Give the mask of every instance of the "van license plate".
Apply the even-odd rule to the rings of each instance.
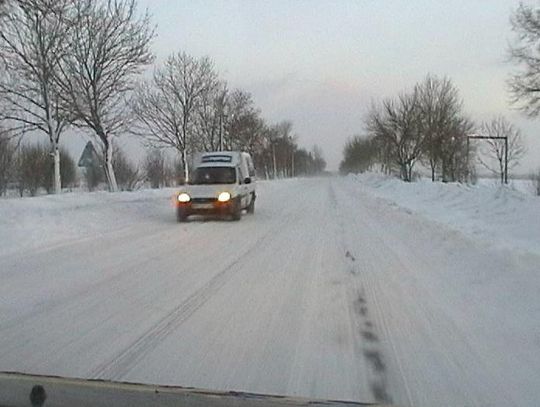
[[[211,209],[213,208],[213,204],[211,203],[203,203],[195,204],[196,203],[192,204],[193,209]]]

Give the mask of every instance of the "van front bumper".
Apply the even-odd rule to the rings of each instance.
[[[193,198],[188,202],[184,203],[180,202],[177,203],[177,210],[182,212],[186,216],[197,214],[217,214],[228,215],[233,214],[236,208],[237,198],[233,198],[226,202],[220,202],[215,198]]]

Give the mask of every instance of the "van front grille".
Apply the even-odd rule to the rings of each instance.
[[[215,198],[193,198],[191,199],[192,203],[212,203],[216,202],[217,199]]]

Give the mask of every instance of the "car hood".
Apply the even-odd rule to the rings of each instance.
[[[176,386],[164,386],[123,382],[115,382],[103,380],[88,380],[55,376],[40,376],[11,372],[0,372],[0,405],[19,406],[23,407],[29,405],[28,400],[35,401],[35,405],[54,405],[60,407],[70,407],[74,405],[83,405],[89,407],[95,407],[113,404],[118,406],[143,407],[150,405],[157,405],[165,407],[183,406],[190,407],[200,406],[217,407],[233,406],[244,407],[255,405],[262,407],[312,406],[317,405],[321,406],[348,407],[376,406],[377,405],[346,401],[317,400],[284,396],[260,394],[238,391],[228,391],[188,388]]]

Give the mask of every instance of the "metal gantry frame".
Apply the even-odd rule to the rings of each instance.
[[[471,135],[467,136],[467,160],[469,156],[469,148],[470,139],[500,139],[505,140],[505,155],[504,160],[505,158],[504,175],[504,183],[508,185],[508,137],[506,136],[484,136],[474,135]]]

